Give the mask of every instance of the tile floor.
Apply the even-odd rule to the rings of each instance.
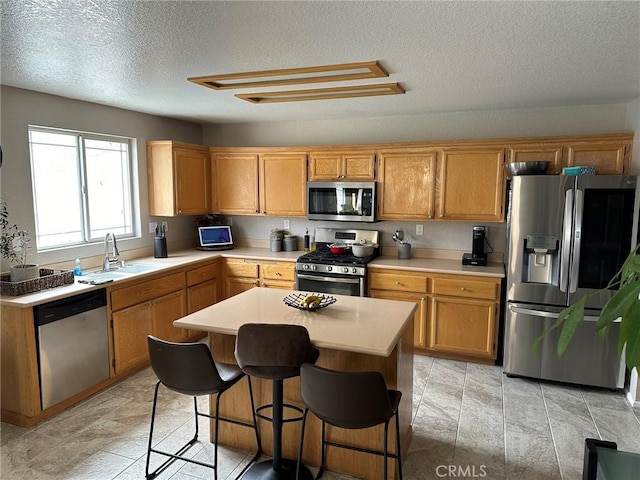
[[[619,449],[640,453],[640,409],[631,409],[622,394],[603,390],[558,385],[503,376],[502,368],[415,356],[415,366],[413,440],[404,465],[405,478],[409,480],[451,478],[516,479],[528,480],[545,479],[581,479],[584,438],[593,437],[618,442]],[[24,429],[5,423],[1,424],[1,478],[16,480],[61,479],[106,480],[143,479],[148,428],[155,377],[149,368],[31,429]],[[161,389],[165,406],[158,420],[157,438],[167,449],[173,449],[190,437],[193,405],[189,399]],[[219,478],[233,478],[251,457],[248,453],[222,448]],[[178,480],[213,477],[211,470],[182,462],[176,462],[158,478]],[[211,457],[211,444],[202,440],[190,450],[190,454],[204,460]],[[201,422],[202,439],[208,439],[207,422]],[[323,478],[341,480],[345,478],[328,472]],[[202,408],[206,405],[206,398],[201,398]]]

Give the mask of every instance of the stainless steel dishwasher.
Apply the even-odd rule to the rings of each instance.
[[[42,409],[46,409],[100,382],[109,378],[109,364],[108,331],[106,303],[106,289],[94,291],[55,301],[34,307],[34,312]]]

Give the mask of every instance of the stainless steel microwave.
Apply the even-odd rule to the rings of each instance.
[[[307,204],[308,220],[323,220],[357,222],[375,222],[376,188],[375,182],[307,182]]]

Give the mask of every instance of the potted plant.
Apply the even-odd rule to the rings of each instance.
[[[0,249],[3,257],[16,265],[11,265],[11,282],[16,282],[38,278],[39,274],[38,265],[26,263],[30,239],[29,233],[25,230],[19,229],[16,224],[10,224],[8,210],[7,201],[2,199],[0,218],[1,233],[0,236]]]
[[[590,295],[582,297],[579,301],[563,310],[554,324],[537,338],[533,346],[534,355],[542,338],[550,331],[561,326],[562,328],[557,347],[557,352],[560,357],[566,349],[576,330],[584,322],[584,310],[587,298],[591,296],[598,295],[603,291],[617,288],[616,292],[605,305],[596,323],[596,329],[602,339],[605,335],[608,327],[618,319],[622,319],[618,344],[618,353],[625,351],[625,363],[631,371],[634,367],[640,371],[640,250],[639,243],[629,255],[620,269],[605,288]]]

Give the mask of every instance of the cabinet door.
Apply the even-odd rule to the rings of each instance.
[[[396,151],[379,151],[378,182],[378,218],[382,220],[389,219],[395,219],[420,220],[433,218],[434,212],[434,182],[436,153],[432,151],[416,150],[400,150]]]
[[[418,307],[414,315],[413,328],[414,326],[414,346],[418,349],[427,349],[427,323],[429,302],[426,295],[417,294],[417,293],[402,292],[379,290],[371,289],[369,295],[372,298],[377,298],[391,300],[408,301],[417,303]]]
[[[177,328],[172,325],[174,321],[185,316],[186,310],[185,294],[182,290],[174,293],[161,297],[150,302],[152,310],[152,330],[154,335],[161,339],[176,342],[185,341],[188,337],[188,329]]]
[[[267,215],[282,216],[306,216],[306,154],[266,154],[260,156],[260,202],[262,213]]]
[[[210,187],[209,186],[210,179],[209,156],[207,152],[185,149],[176,148],[174,151],[174,159],[175,183],[174,187],[176,194],[176,213],[179,215],[190,215],[205,214],[209,212]]]
[[[551,162],[545,174],[556,174],[561,172],[562,168],[562,155],[563,147],[559,144],[530,144],[526,145],[518,145],[509,148],[508,155],[508,163],[518,162],[541,161],[547,161]]]
[[[309,161],[309,181],[335,181],[340,179],[341,171],[341,155],[337,153],[311,153]]]
[[[351,154],[345,154],[342,158],[342,178],[347,180],[370,181],[375,180],[375,153],[364,153],[358,154],[355,153]]]
[[[218,302],[218,286],[217,279],[214,279],[191,286],[187,288],[187,313],[190,314],[214,304]]]
[[[145,303],[112,313],[115,363],[115,373],[118,374],[128,369],[142,364],[148,361],[148,355],[147,336],[152,333],[151,318],[151,306],[147,303]]]
[[[428,347],[434,351],[496,359],[496,341],[497,312],[496,303],[491,301],[436,296],[432,298],[431,313],[428,329]]]
[[[505,192],[504,172],[504,149],[488,149],[472,148],[470,149],[448,149],[443,151],[438,162],[437,209],[438,218],[444,220],[493,221],[497,222],[503,220],[503,204]]]
[[[627,154],[630,150],[628,143],[623,141],[617,142],[593,142],[581,144],[575,144],[568,147],[566,166],[595,166],[597,174],[623,174],[629,172],[629,161]]]
[[[213,188],[217,205],[213,208],[217,213],[236,214],[259,214],[258,173],[258,155],[252,154],[215,154],[213,169],[214,175]]]
[[[225,298],[228,298],[237,294],[248,290],[254,287],[259,285],[259,281],[257,278],[237,277],[225,277],[224,292]]]

